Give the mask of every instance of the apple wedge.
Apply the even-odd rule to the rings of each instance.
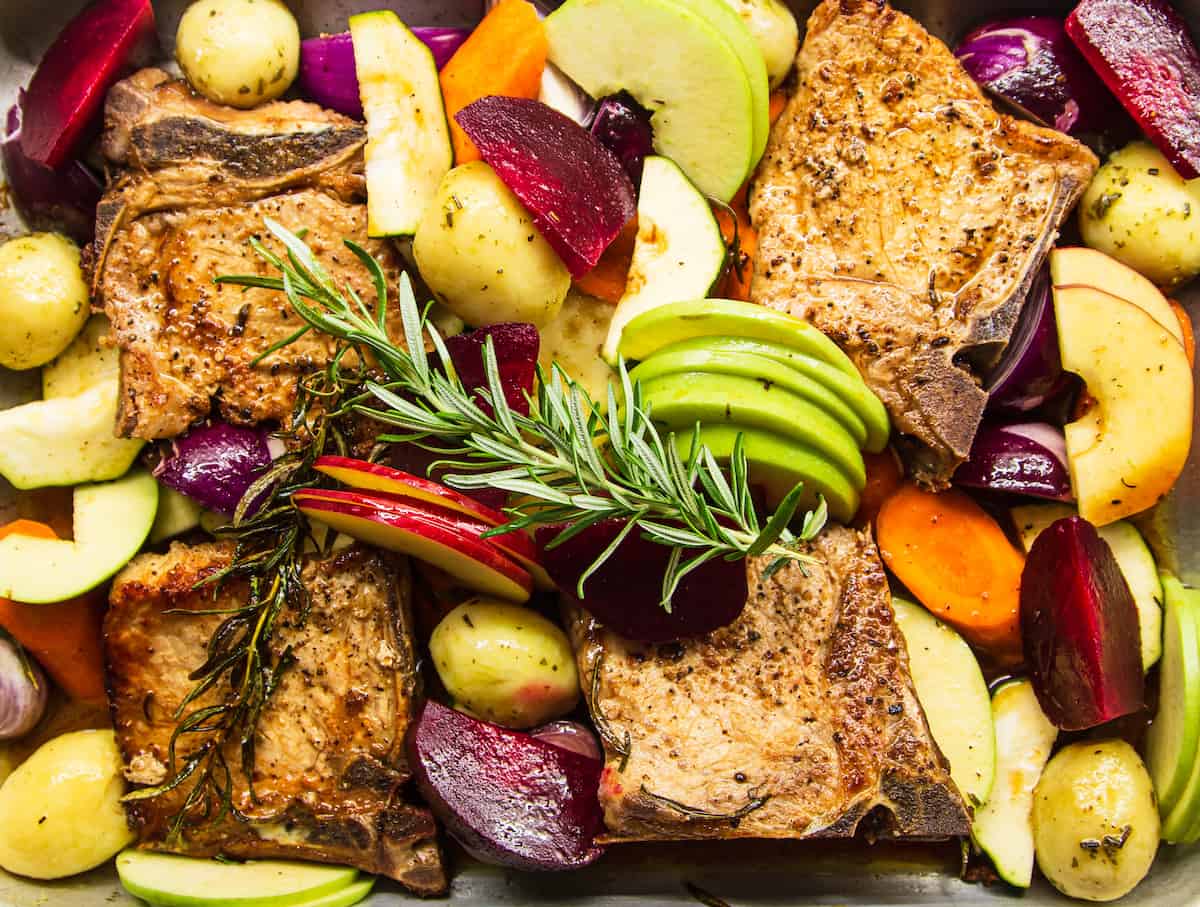
[[[1137,305],[1182,343],[1182,327],[1165,297],[1152,282],[1133,269],[1100,251],[1085,247],[1053,248],[1049,256],[1052,285],[1056,288],[1087,286],[1098,289]]]
[[[1095,403],[1076,421],[1065,426],[1068,465],[1081,516],[1099,526],[1151,508],[1171,488],[1183,469],[1191,445],[1193,382],[1187,355],[1175,336],[1137,305],[1091,287],[1054,288],[1053,293],[1060,349],[1064,368],[1082,377]]]
[[[410,555],[447,571],[467,587],[519,603],[529,600],[532,588],[531,574],[481,535],[487,528],[476,523],[476,532],[465,528],[467,521],[451,519],[414,506],[373,507],[370,496],[347,492],[306,492],[294,494],[293,502],[306,515],[350,536],[385,549]]]
[[[1163,663],[1160,675],[1159,705],[1146,739],[1146,759],[1164,822],[1163,833],[1171,840],[1182,837],[1190,815],[1200,804],[1189,802],[1184,798],[1200,747],[1200,593],[1185,589],[1176,577],[1164,573],[1165,605],[1165,623]]]
[[[492,526],[498,526],[508,521],[504,514],[442,484],[381,464],[353,458],[334,456],[322,456],[313,463],[316,470],[354,488],[380,492],[427,503],[454,511]]]
[[[46,539],[13,534],[0,541],[0,596],[21,602],[38,604],[64,601],[96,587],[112,576],[135,555],[147,537],[154,523],[158,504],[158,484],[148,472],[138,469],[115,481],[76,487],[73,494],[73,540]]]

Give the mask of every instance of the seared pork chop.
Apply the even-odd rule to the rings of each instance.
[[[763,580],[764,558],[748,562],[750,599],[734,624],[701,637],[658,646],[625,641],[580,612],[572,614],[571,630],[589,706],[604,740],[606,760],[600,794],[610,840],[849,837],[861,829],[881,836],[937,838],[967,834],[969,815],[928,729],[910,681],[905,644],[895,625],[884,571],[870,536],[839,527],[827,530],[811,547],[820,562],[805,569],[790,565]]]
[[[159,70],[143,70],[113,87],[108,99],[103,147],[114,172],[98,211],[94,269],[94,293],[111,320],[121,362],[121,401],[117,429],[120,435],[150,439],[175,436],[216,407],[225,420],[242,424],[285,419],[293,408],[298,376],[326,365],[335,346],[332,338],[312,333],[254,365],[253,360],[273,344],[294,334],[303,325],[280,292],[214,285],[213,278],[222,274],[269,274],[267,267],[246,244],[252,236],[262,237],[278,253],[283,249],[266,231],[263,220],[269,216],[294,231],[307,230],[306,240],[337,284],[351,286],[372,306],[376,295],[366,272],[342,241],[355,240],[383,263],[393,286],[398,276],[399,257],[389,243],[367,239],[362,153],[366,133],[360,123],[305,102],[274,102],[246,112],[211,104]]]
[[[797,63],[797,87],[775,128],[755,180],[749,213],[758,231],[758,265],[751,287],[752,300],[808,319],[844,348],[887,407],[914,476],[930,486],[945,487],[958,464],[967,459],[987,398],[971,368],[988,368],[1007,343],[1035,273],[1098,163],[1091,151],[1066,135],[997,113],[949,50],[915,21],[879,0],[825,0],[811,16]]]
[[[403,745],[416,694],[417,674],[411,641],[408,563],[355,547],[305,565],[302,578],[312,598],[311,614],[302,625],[294,614],[285,614],[271,643],[276,659],[288,648],[295,663],[285,671],[258,724],[253,794],[241,769],[240,752],[234,743],[226,748],[233,804],[248,822],[226,818],[185,827],[180,838],[170,839],[170,824],[191,788],[190,780],[163,796],[127,803],[128,818],[141,847],[200,856],[223,854],[237,858],[291,858],[349,865],[395,879],[421,894],[437,894],[446,888],[433,817],[405,800],[402,789],[410,777]],[[185,613],[235,607],[244,601],[245,590],[230,585],[217,596],[194,590],[196,583],[229,562],[230,548],[216,543],[191,547],[176,543],[165,555],[143,554],[115,579],[104,632],[113,720],[128,779],[136,785],[158,785],[168,778],[168,747],[177,721],[173,714],[195,683],[188,675],[205,662],[209,637],[227,615]],[[182,735],[177,746],[177,767],[206,740],[206,734]],[[225,680],[187,708],[204,708],[231,695]]]

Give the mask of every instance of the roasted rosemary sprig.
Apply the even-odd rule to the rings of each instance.
[[[490,337],[482,350],[489,387],[473,392],[462,384],[438,331],[422,317],[406,274],[400,279],[399,310],[406,345],[396,344],[387,332],[387,284],[382,266],[359,245],[345,242],[371,274],[379,303],[373,313],[350,287],[338,287],[301,238],[268,219],[265,225],[287,248],[283,257],[253,239],[254,250],[280,273],[280,277],[224,276],[219,282],[281,290],[307,325],[352,346],[385,377],[365,382],[363,394],[345,404],[348,409],[392,426],[398,431],[380,436],[381,442],[410,442],[444,454],[445,482],[459,489],[501,488],[522,501],[509,509],[510,522],[492,533],[549,525],[564,526],[550,545],[559,545],[595,523],[613,518],[624,522],[624,529],[580,577],[576,594],[585,598],[584,584],[633,530],[673,550],[662,583],[662,605],[668,609],[678,582],[691,571],[718,556],[733,560],[762,555],[774,556],[773,565],[808,560],[797,544],[816,535],[825,522],[825,506],[806,514],[798,536],[790,530],[803,490],[797,485],[765,522],[755,512],[744,451],[738,443],[726,471],[705,446],[694,440],[687,459],[677,453],[673,435],[661,435],[623,363],[617,368],[617,386],[610,382],[604,409],[556,365],[540,375],[527,416],[511,408],[505,398]],[[441,367],[435,367],[425,343],[431,345]]]

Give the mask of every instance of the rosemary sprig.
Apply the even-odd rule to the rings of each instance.
[[[550,544],[554,548],[600,520],[624,520],[625,530],[580,577],[576,593],[584,598],[586,581],[612,555],[627,533],[637,530],[645,538],[673,549],[660,591],[662,604],[668,609],[679,582],[690,572],[718,556],[732,561],[767,554],[774,565],[811,560],[798,546],[820,532],[826,517],[824,505],[805,515],[798,535],[791,530],[803,489],[797,485],[764,523],[755,512],[744,449],[737,443],[727,472],[695,434],[687,459],[678,454],[673,433],[663,437],[622,361],[618,366],[616,386],[610,381],[604,408],[554,364],[548,375],[541,369],[527,416],[506,403],[491,337],[482,348],[487,387],[472,392],[459,379],[441,335],[422,315],[407,275],[401,275],[398,304],[405,345],[396,344],[387,331],[387,284],[383,268],[365,249],[348,240],[344,243],[371,275],[378,303],[373,313],[351,287],[339,288],[301,238],[268,218],[265,226],[286,248],[282,257],[255,238],[251,246],[280,276],[221,276],[217,282],[281,290],[306,324],[351,346],[383,376],[365,381],[363,392],[345,403],[345,408],[391,426],[395,430],[378,438],[383,443],[413,442],[446,455],[434,467],[450,470],[443,480],[461,490],[500,488],[522,500],[507,511],[510,521],[491,534],[550,525],[563,527]]]

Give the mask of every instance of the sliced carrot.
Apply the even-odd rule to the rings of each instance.
[[[769,121],[773,126],[783,112],[788,101],[788,96],[783,91],[774,91],[769,98]]]
[[[855,520],[855,524],[861,527],[869,526],[874,522],[884,501],[897,491],[903,480],[903,471],[893,449],[889,448],[878,454],[863,453],[866,470],[866,483]]]
[[[496,95],[536,99],[538,95],[548,50],[545,30],[532,4],[522,0],[502,0],[484,18],[441,70],[440,81],[457,165],[479,159],[478,150],[455,120],[455,114],[473,102],[485,96]]]
[[[906,483],[885,501],[876,519],[876,534],[881,555],[894,574],[932,614],[958,629],[969,641],[995,656],[1006,657],[1020,652],[1019,591],[1024,560],[997,522],[965,493],[955,490],[935,494]]]
[[[1182,333],[1183,344],[1190,364],[1194,366],[1195,362],[1195,340],[1192,322],[1185,308],[1175,300],[1168,300],[1179,322]]]
[[[88,702],[101,702],[105,700],[104,663],[102,648],[102,624],[106,599],[102,592],[92,592],[64,602],[49,604],[26,604],[0,598],[0,625],[36,659],[59,686],[73,698]],[[49,526],[31,520],[19,519],[0,527],[0,538],[15,534],[51,539],[58,537]]]
[[[731,202],[728,209],[722,206],[714,206],[714,212],[726,243],[731,247],[735,237],[735,216],[737,245],[735,252],[736,257],[729,264],[729,268],[720,294],[726,298],[749,301],[749,293],[757,249],[757,233],[751,224],[745,204],[745,186]]]
[[[637,233],[637,218],[633,217],[604,252],[594,268],[575,281],[577,288],[587,294],[615,305],[619,302],[624,293],[631,264]]]

